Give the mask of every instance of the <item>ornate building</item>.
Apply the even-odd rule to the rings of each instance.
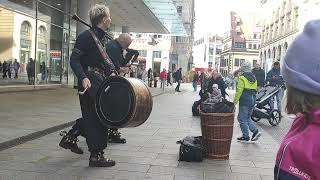
[[[227,32],[225,37],[223,41],[223,49],[221,55],[219,72],[225,76],[231,74],[240,68],[241,63],[247,60],[251,62],[253,66],[258,62],[261,37],[261,28],[255,15],[250,13],[248,14],[231,12],[231,29]]]
[[[260,52],[260,59],[266,66],[269,70],[272,62],[277,61],[281,62],[289,45],[301,30],[302,30],[305,23],[311,19],[318,18],[320,17],[318,12],[320,8],[320,0],[305,0],[301,2],[296,1],[292,0],[281,0],[276,8],[268,17],[272,17],[263,21],[262,40]]]

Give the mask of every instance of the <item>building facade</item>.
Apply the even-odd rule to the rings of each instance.
[[[282,61],[286,51],[288,47],[294,39],[303,28],[306,22],[312,19],[320,18],[320,16],[318,12],[320,8],[320,1],[318,0],[295,1],[291,0],[281,0],[278,5],[268,17],[270,18],[264,20],[260,53],[260,58],[265,65],[266,70],[270,70],[271,66],[274,61]]]
[[[171,45],[171,36],[167,34],[163,34],[137,33],[131,33],[133,41],[131,45],[130,44],[130,48],[135,49],[139,51],[139,55],[138,62],[139,60],[139,65],[144,67],[147,71],[150,68],[154,70],[152,71],[158,74],[164,69],[168,70],[169,68],[169,57]]]
[[[0,0],[0,86],[17,85],[27,85],[30,83],[27,76],[27,67],[31,57],[36,63],[30,63],[33,70],[28,73],[33,74],[35,85],[42,85],[57,84],[72,85],[76,84],[76,80],[69,65],[69,60],[77,35],[89,28],[84,25],[73,20],[70,15],[77,13],[84,21],[89,22],[88,11],[93,4],[105,4],[109,7],[111,14],[112,22],[109,33],[119,32],[136,32],[145,33],[176,34],[176,29],[172,28],[170,24],[174,24],[178,27],[183,27],[180,17],[177,12],[173,3],[172,0],[130,0],[124,1],[102,0],[29,0],[25,1],[21,0]],[[5,61],[13,63],[15,59],[20,63],[19,77],[16,79],[12,77],[2,78],[2,65]],[[155,50],[153,61],[159,61],[159,56],[163,62],[169,61],[169,49],[167,46],[163,51],[163,43],[159,43],[159,49]],[[162,19],[167,15],[169,10],[171,19]],[[10,65],[10,71],[14,72],[12,64]],[[183,32],[184,29],[177,29]],[[169,4],[171,8],[166,8]],[[157,9],[154,7],[164,7]],[[161,51],[160,56],[158,50]],[[162,65],[166,67],[169,65]]]
[[[216,69],[219,69],[220,65],[220,57],[222,50],[222,44],[223,38],[217,35],[209,34],[205,37],[203,37],[194,41],[193,46],[193,67],[195,71],[208,68],[209,64],[210,66]]]
[[[184,72],[185,72],[191,69],[193,63],[192,50],[194,35],[194,18],[195,14],[194,9],[194,0],[183,0],[185,1],[177,0],[173,0],[174,3],[178,13],[181,18],[182,22],[187,34],[187,36],[172,36],[172,41],[170,53],[170,70],[173,71],[176,69],[181,67]]]
[[[240,68],[241,63],[247,60],[247,61],[251,62],[253,66],[258,63],[259,57],[259,52],[261,40],[261,28],[254,14],[238,14],[234,12],[231,12],[231,21],[230,19],[231,26],[230,31],[226,33],[223,42],[223,49],[221,55],[219,72],[225,76],[229,75]]]

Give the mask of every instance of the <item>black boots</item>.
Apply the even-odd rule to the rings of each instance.
[[[110,143],[119,143],[124,144],[126,143],[126,139],[125,138],[121,138],[121,133],[117,130],[119,129],[114,129],[110,128],[109,130],[108,141]]]
[[[103,157],[103,152],[100,152],[96,153],[91,153],[89,160],[89,166],[92,167],[110,167],[115,165],[115,161],[107,159],[105,159],[104,155]]]
[[[77,137],[78,135],[76,131],[71,130],[67,133],[66,131],[62,131],[60,134],[60,136],[63,136],[62,140],[60,141],[59,146],[65,149],[70,149],[72,153],[73,152],[77,154],[82,154],[84,153],[82,149],[79,146],[78,148],[77,141],[78,141]]]

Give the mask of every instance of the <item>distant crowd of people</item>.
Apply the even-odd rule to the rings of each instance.
[[[16,58],[13,62],[12,60],[0,62],[0,72],[2,72],[2,78],[5,79],[9,78],[9,79],[13,78],[15,79],[19,79],[19,73],[20,75],[22,71],[24,71],[22,66],[20,64]],[[27,74],[28,82],[29,85],[33,85],[35,82],[35,60],[31,58],[29,58],[29,60],[25,68]],[[48,76],[48,69],[45,64],[45,62],[42,62],[40,65],[39,69],[41,76],[41,81],[46,81],[46,80]]]

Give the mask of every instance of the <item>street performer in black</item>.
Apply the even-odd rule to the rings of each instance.
[[[85,137],[90,152],[89,165],[91,167],[109,167],[115,165],[115,161],[106,159],[104,157],[104,150],[107,146],[108,138],[108,128],[101,124],[95,110],[94,103],[94,99],[100,84],[106,76],[110,76],[115,68],[112,62],[105,51],[104,45],[106,40],[105,33],[110,25],[111,21],[108,7],[103,5],[96,5],[90,9],[89,14],[92,27],[91,29],[85,31],[78,36],[72,53],[70,59],[70,64],[73,71],[78,78],[79,96],[82,115],[83,118],[78,119],[72,129],[64,135],[59,145],[65,149],[69,149],[73,152],[79,154],[83,154],[82,149],[77,146],[77,136],[81,135]]]

